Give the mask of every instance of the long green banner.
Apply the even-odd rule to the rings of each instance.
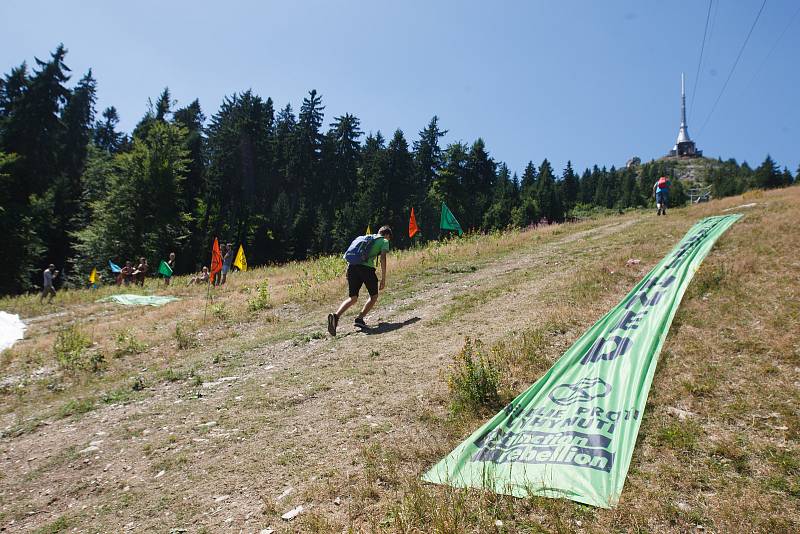
[[[667,256],[618,304],[577,340],[546,374],[426,473],[422,480],[459,487],[475,487],[520,497],[535,495],[566,498],[579,502],[606,508],[616,505],[622,492],[659,354],[683,295],[695,272],[719,236],[742,216],[738,214],[705,218],[696,224]]]

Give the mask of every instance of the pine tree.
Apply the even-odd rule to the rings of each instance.
[[[620,194],[618,204],[620,208],[627,208],[631,207],[644,206],[644,200],[641,195],[636,178],[635,170],[626,168],[620,172]]]
[[[36,59],[37,68],[31,76],[26,76],[24,66],[11,72],[3,84],[2,99],[3,113],[0,152],[17,155],[5,178],[2,207],[10,224],[3,227],[10,229],[3,242],[6,253],[0,267],[0,293],[16,292],[40,283],[41,264],[52,262],[62,266],[67,258],[49,254],[44,243],[51,240],[57,230],[54,226],[55,185],[62,180],[64,173],[60,167],[65,128],[60,116],[72,93],[63,85],[69,80],[68,69],[64,63],[66,49],[60,44],[47,61]]]
[[[378,131],[375,135],[369,134],[366,138],[362,150],[361,163],[357,175],[357,188],[352,202],[345,203],[337,212],[334,234],[335,238],[334,246],[339,250],[344,250],[354,237],[363,233],[367,225],[372,226],[373,230],[378,230],[377,226],[384,223],[388,218],[388,206],[386,202],[386,186],[388,170],[387,151],[384,136]]]
[[[360,163],[361,149],[359,139],[362,134],[359,119],[349,113],[335,118],[324,138],[318,180],[322,188],[317,217],[317,230],[315,234],[315,249],[322,252],[330,252],[341,236],[335,235],[341,227],[339,210],[347,204],[352,204],[357,184],[357,174]]]
[[[505,163],[501,163],[499,168],[491,202],[483,218],[482,225],[485,230],[497,230],[505,228],[512,224],[512,211],[516,202],[514,183],[511,178],[509,169]]]
[[[594,204],[594,200],[597,193],[597,186],[601,176],[601,172],[597,165],[594,165],[591,171],[587,169],[582,176],[579,187],[581,203],[588,205]]]
[[[53,180],[53,217],[49,219],[50,227],[45,244],[51,257],[66,260],[74,255],[71,234],[81,227],[79,217],[81,209],[80,205],[83,194],[81,179],[86,162],[88,146],[92,136],[92,127],[94,120],[94,104],[96,100],[96,84],[90,70],[80,81],[70,95],[61,115],[61,121],[64,127],[59,145],[60,150],[58,166],[60,174]]]
[[[574,207],[577,201],[578,189],[578,179],[573,169],[570,161],[568,161],[562,175],[561,187],[565,210],[568,211]]]
[[[273,167],[276,179],[275,191],[280,191],[269,213],[268,229],[265,234],[269,240],[267,251],[267,256],[270,260],[277,261],[303,257],[303,250],[299,245],[295,230],[299,215],[305,212],[302,194],[302,184],[296,173],[298,168],[296,134],[297,120],[292,109],[291,104],[287,104],[276,116],[274,134],[272,141]]]
[[[204,184],[206,164],[206,140],[204,136],[204,127],[205,117],[197,99],[187,106],[176,110],[173,116],[174,123],[186,130],[187,134],[185,145],[189,152],[190,162],[184,189],[184,203],[189,212],[194,212],[197,200],[204,197]]]
[[[785,165],[783,170],[782,177],[782,187],[791,186],[794,180],[794,179],[791,173]]]
[[[23,62],[19,67],[13,68],[10,73],[0,80],[0,127],[2,127],[2,121],[14,112],[15,105],[19,103],[28,87],[30,80],[28,72],[27,63]]]
[[[294,167],[292,174],[299,182],[298,186],[302,192],[302,200],[297,212],[294,224],[294,233],[299,243],[303,243],[306,249],[297,251],[302,254],[312,254],[320,251],[315,246],[315,235],[320,233],[320,223],[316,220],[319,215],[318,209],[324,200],[322,194],[324,188],[319,171],[323,136],[321,132],[325,108],[322,104],[321,97],[316,90],[311,90],[308,97],[304,98],[298,117],[297,125],[295,129],[295,152]],[[323,226],[332,225],[332,221],[323,221]]]
[[[496,163],[489,155],[483,139],[479,138],[471,146],[468,157],[461,194],[461,203],[465,211],[460,220],[462,226],[465,230],[479,228],[483,218],[483,214],[489,205],[496,180]]]
[[[317,94],[316,90],[312,90],[304,100],[299,112],[297,126],[295,130],[297,146],[297,175],[301,180],[304,186],[305,192],[315,199],[321,197],[317,175],[323,140],[321,131],[324,107],[321,102],[321,96]]]
[[[521,190],[523,191],[535,189],[537,182],[538,176],[535,165],[530,160],[524,169],[520,184]]]
[[[467,146],[460,141],[447,146],[443,153],[443,163],[429,191],[429,204],[439,207],[443,201],[461,222],[464,212],[464,207],[462,203],[463,191],[469,156]],[[436,212],[436,231],[438,236],[439,214],[438,208]]]
[[[550,223],[563,222],[565,213],[564,212],[563,202],[555,183],[552,167],[546,158],[539,167],[539,177],[537,183],[537,195],[538,209],[540,216],[546,219]]]
[[[777,164],[768,153],[763,163],[755,170],[753,177],[753,186],[766,189],[779,187],[783,184],[783,179]]]
[[[102,114],[103,120],[99,120],[95,123],[93,135],[94,144],[101,149],[113,154],[121,150],[126,144],[125,134],[117,131],[116,129],[119,123],[119,118],[116,107],[112,106],[105,109]]]
[[[322,165],[327,168],[327,179],[323,184],[325,188],[323,198],[334,205],[339,205],[349,202],[353,197],[357,183],[357,170],[360,164],[361,148],[359,138],[364,134],[360,129],[360,120],[352,114],[346,114],[335,118],[326,137],[330,140],[330,153],[325,159],[330,160]]]
[[[436,178],[438,169],[442,166],[442,150],[439,144],[439,139],[447,134],[448,130],[440,130],[438,122],[438,117],[434,116],[430,121],[426,128],[419,132],[419,139],[413,143],[413,147],[415,163],[417,167],[417,184],[423,191],[427,191]]]
[[[186,132],[185,146],[188,152],[189,162],[183,186],[182,202],[185,210],[191,217],[187,224],[189,231],[189,237],[184,249],[177,258],[177,264],[176,268],[179,272],[196,269],[196,258],[201,257],[204,252],[204,246],[207,240],[207,227],[203,226],[207,205],[202,201],[207,198],[206,184],[207,156],[206,139],[204,135],[204,126],[205,118],[198,100],[196,98],[192,103],[175,111],[173,115],[173,123],[180,127]]]
[[[259,236],[265,237],[269,222],[264,212],[264,206],[274,198],[274,184],[270,181],[277,175],[273,170],[272,146],[273,112],[271,100],[265,101],[250,91],[226,97],[218,113],[211,118],[208,130],[207,148],[208,156],[206,210],[210,213],[209,236],[218,236],[231,241],[249,243]],[[253,262],[264,261],[266,241],[261,241],[259,246],[253,246],[249,248]]]
[[[170,119],[168,116],[171,112],[171,110],[175,103],[171,98],[171,94],[168,87],[165,87],[158,99],[155,105],[155,119],[159,121],[165,122]]]
[[[535,166],[530,160],[524,169],[522,177],[520,181],[519,204],[516,208],[512,209],[512,225],[519,227],[526,227],[532,224],[536,224],[540,217],[538,207],[538,174]]]
[[[386,172],[384,185],[385,201],[388,211],[384,220],[378,222],[382,224],[387,224],[398,229],[394,238],[398,246],[404,246],[410,242],[407,233],[399,229],[407,225],[411,206],[411,196],[412,180],[415,172],[413,156],[409,150],[409,145],[400,129],[397,129],[387,147],[386,152]]]
[[[604,166],[598,175],[597,182],[593,204],[606,208],[609,208],[613,206],[613,183],[608,171]]]

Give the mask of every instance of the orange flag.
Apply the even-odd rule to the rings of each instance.
[[[414,208],[412,206],[411,213],[409,223],[409,237],[412,238],[419,230],[416,221],[414,212]]]
[[[219,246],[217,237],[215,238],[212,249],[211,273],[210,282],[213,284],[216,274],[222,270],[222,257]]]

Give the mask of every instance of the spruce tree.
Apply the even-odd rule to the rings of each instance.
[[[538,207],[538,175],[535,165],[529,160],[524,170],[520,181],[519,202],[519,206],[512,210],[512,224],[518,227],[526,227],[532,224],[537,224],[540,217]]]
[[[103,120],[96,121],[94,128],[93,136],[94,144],[99,148],[113,154],[122,149],[125,144],[125,134],[116,130],[119,123],[119,117],[116,108],[112,106],[105,109],[102,114]]]
[[[186,132],[185,147],[188,152],[189,162],[182,190],[182,202],[186,213],[191,215],[187,225],[189,229],[189,239],[185,244],[185,248],[177,259],[176,269],[180,272],[197,269],[195,258],[201,257],[204,253],[204,246],[207,239],[207,227],[202,226],[207,210],[207,205],[202,201],[208,197],[206,189],[207,155],[206,139],[204,133],[205,118],[198,100],[196,98],[192,103],[175,111],[172,118],[173,122]]]
[[[223,239],[248,244],[266,235],[269,221],[264,213],[264,206],[274,198],[274,185],[269,181],[274,176],[272,150],[273,110],[271,101],[265,101],[250,91],[226,97],[218,113],[210,119],[207,143],[208,157],[206,207],[210,214],[208,239],[217,236]],[[261,240],[259,245],[250,247],[252,259],[264,262],[267,243]]]
[[[466,169],[468,162],[468,150],[466,145],[460,141],[447,146],[443,153],[443,163],[429,190],[429,203],[437,207],[436,216],[436,231],[438,236],[439,208],[443,201],[461,222],[464,212],[462,201],[464,194],[463,184],[465,181]]]
[[[540,216],[546,218],[549,223],[563,222],[564,218],[564,210],[562,198],[555,183],[552,167],[548,160],[545,158],[539,168],[539,177],[537,183],[537,199]]]
[[[339,205],[349,202],[352,198],[355,192],[357,176],[357,170],[360,164],[361,148],[359,138],[364,134],[360,129],[360,120],[352,114],[345,114],[334,119],[327,136],[330,140],[330,152],[327,164],[322,165],[327,168],[327,180],[322,184],[325,188],[323,198],[334,205]]]
[[[27,63],[23,62],[19,67],[13,68],[10,73],[0,80],[0,128],[3,128],[3,120],[13,113],[15,105],[19,103],[28,87],[30,80],[28,72]]]
[[[411,206],[411,195],[412,181],[414,174],[414,161],[407,142],[402,131],[397,129],[387,147],[386,152],[386,172],[384,185],[385,197],[385,204],[388,208],[385,220],[378,222],[382,224],[388,224],[401,231],[395,232],[394,239],[398,246],[404,246],[410,242],[407,233],[401,230],[407,224]]]
[[[94,120],[94,106],[96,99],[96,84],[90,70],[70,93],[68,100],[61,114],[61,121],[63,126],[58,165],[59,175],[53,182],[53,217],[49,219],[50,230],[45,243],[51,257],[67,260],[74,255],[71,233],[81,228],[79,217],[83,192],[81,178],[86,163],[88,146],[92,136],[92,127]],[[73,273],[80,278],[82,273]]]
[[[319,209],[323,201],[322,193],[324,189],[319,171],[321,151],[324,137],[321,132],[325,108],[316,90],[312,90],[302,102],[295,131],[295,156],[292,174],[299,182],[298,186],[302,192],[302,198],[294,224],[294,232],[298,241],[305,249],[297,250],[301,254],[312,254],[320,251],[315,246],[314,236],[327,226],[332,226],[332,221],[317,221],[320,214]]]
[[[501,163],[499,168],[491,202],[483,217],[482,226],[484,230],[497,230],[505,228],[512,224],[512,213],[515,203],[515,190],[514,183],[511,178],[509,169],[505,163]]]
[[[465,230],[479,228],[483,218],[483,214],[489,205],[496,180],[496,164],[487,151],[484,139],[478,138],[471,147],[468,156],[461,193],[461,204],[464,208],[464,212],[460,219],[461,225]]]
[[[792,185],[794,179],[791,173],[785,165],[782,174],[782,187],[784,187]]]
[[[269,212],[269,228],[266,234],[270,241],[267,251],[268,258],[274,262],[303,257],[303,250],[297,239],[295,227],[299,219],[299,214],[304,213],[304,206],[301,181],[297,176],[297,149],[296,136],[297,120],[290,103],[288,104],[276,116],[274,134],[272,140],[273,170],[276,180],[275,188],[279,193]]]
[[[63,161],[64,126],[61,114],[71,94],[64,84],[69,80],[69,70],[64,63],[66,49],[60,44],[47,61],[36,59],[37,67],[30,77],[24,75],[25,69],[21,67],[7,76],[3,86],[3,104],[2,132],[0,136],[0,152],[17,155],[5,180],[2,207],[11,224],[4,227],[12,229],[5,237],[4,242],[7,252],[0,266],[0,292],[7,293],[28,289],[41,282],[40,275],[43,264],[51,262],[63,266],[67,258],[55,251],[48,253],[46,242],[52,243],[57,232],[54,208],[57,185],[63,185],[64,173],[60,165]]]
[[[430,239],[437,235],[439,222],[438,213],[439,206],[431,204],[429,196],[430,188],[436,179],[442,164],[443,152],[438,140],[447,134],[447,130],[440,129],[438,116],[434,116],[423,130],[418,133],[419,138],[413,144],[414,160],[416,168],[415,176],[416,182],[409,202],[414,207],[421,235],[417,239]]]
[[[349,113],[335,118],[324,138],[319,173],[319,183],[322,188],[321,199],[318,206],[317,227],[315,234],[315,248],[319,251],[330,252],[339,240],[336,234],[341,226],[338,211],[347,205],[353,203],[357,182],[357,174],[360,163],[361,151],[359,139],[362,134],[359,119]]]
[[[777,163],[768,154],[762,164],[757,168],[753,174],[753,186],[766,189],[779,187],[783,184],[783,179]]]
[[[577,201],[578,187],[578,179],[573,169],[570,161],[568,161],[562,175],[561,188],[563,196],[564,206],[565,210],[568,211],[574,207]]]

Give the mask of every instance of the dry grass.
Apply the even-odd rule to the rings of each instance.
[[[44,317],[33,296],[1,301],[0,306],[33,317],[27,339],[0,357],[0,449],[0,527],[23,530],[72,528],[117,531],[129,522],[161,532],[196,524],[198,531],[255,530],[268,526],[284,531],[459,532],[686,532],[700,527],[713,532],[794,532],[800,529],[800,424],[798,388],[800,381],[800,269],[796,223],[800,209],[800,189],[793,188],[671,211],[666,219],[635,213],[560,227],[470,237],[390,255],[389,291],[381,300],[376,320],[393,321],[418,314],[423,321],[375,336],[345,334],[336,340],[323,338],[321,317],[344,295],[341,260],[331,257],[232,274],[205,309],[205,288],[187,287],[178,276],[170,288],[150,286],[149,291],[179,296],[182,300],[157,309],[126,309],[93,301],[115,290],[62,292]],[[481,339],[500,371],[500,397],[507,399],[527,387],[661,258],[697,219],[749,201],[759,203],[723,236],[699,270],[676,317],[659,364],[622,500],[615,510],[599,510],[560,500],[520,499],[421,484],[418,477],[484,420],[488,413],[451,415],[447,367],[467,336]],[[105,368],[60,369],[54,348],[57,335],[75,327],[93,343],[86,351],[104,356]],[[77,455],[100,430],[113,463]],[[295,504],[306,504],[309,510],[289,525],[278,517]],[[672,406],[695,414],[683,421],[668,414]],[[276,499],[289,484],[296,490],[278,503]],[[629,257],[641,259],[640,265],[626,266]],[[75,513],[75,506],[87,505],[89,512]]]

